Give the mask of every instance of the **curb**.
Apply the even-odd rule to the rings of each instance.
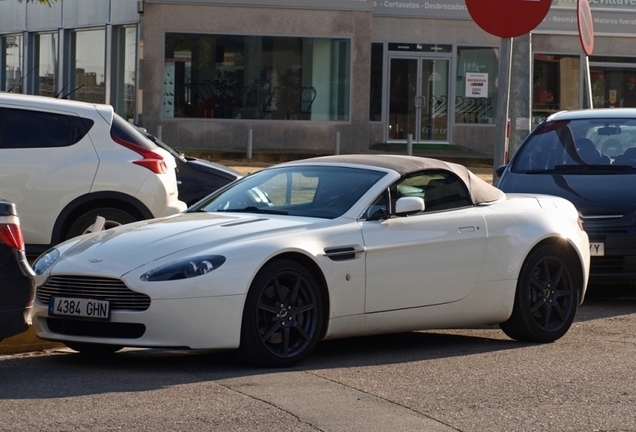
[[[37,337],[33,327],[29,326],[28,330],[25,332],[5,339],[0,342],[0,355],[13,354],[36,351],[63,346],[61,343],[51,342],[45,341]]]

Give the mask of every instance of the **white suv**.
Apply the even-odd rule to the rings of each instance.
[[[20,94],[0,93],[0,198],[14,202],[18,209],[27,250],[30,254],[42,252],[50,246],[87,231],[99,216],[104,218],[106,228],[143,219],[171,215],[185,210],[186,206],[178,197],[174,158],[145,137],[134,127],[115,113],[111,106]]]

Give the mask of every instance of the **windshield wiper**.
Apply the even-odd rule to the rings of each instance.
[[[285,215],[290,214],[286,211],[276,210],[264,208],[260,208],[255,206],[249,206],[244,208],[227,209],[223,209],[217,210],[223,212],[234,212],[257,213],[266,214]]]
[[[557,165],[554,167],[554,171],[562,172],[563,171],[574,172],[578,171],[583,172],[604,172],[615,173],[632,172],[636,172],[636,168],[630,165],[614,165],[597,164],[593,165]]]

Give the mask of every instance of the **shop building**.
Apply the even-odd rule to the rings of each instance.
[[[121,114],[183,150],[237,151],[245,149],[251,135],[254,151],[333,152],[336,135],[343,153],[366,151],[376,143],[405,143],[410,135],[414,143],[459,145],[490,154],[494,149],[500,39],[486,33],[472,21],[463,0],[375,0],[59,0],[48,6],[15,0],[0,1],[0,90],[109,103]],[[583,107],[585,99],[584,71],[585,59],[577,33],[576,0],[554,0],[547,18],[532,34],[532,124],[555,111]],[[636,34],[636,0],[590,0],[596,34],[594,55],[589,59],[594,107],[616,107],[636,104],[636,53],[632,48]]]

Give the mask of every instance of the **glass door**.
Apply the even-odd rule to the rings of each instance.
[[[448,104],[450,60],[421,57],[396,57],[389,57],[389,104],[388,113],[387,142],[406,142],[409,134],[413,136],[413,142],[448,142]]]

